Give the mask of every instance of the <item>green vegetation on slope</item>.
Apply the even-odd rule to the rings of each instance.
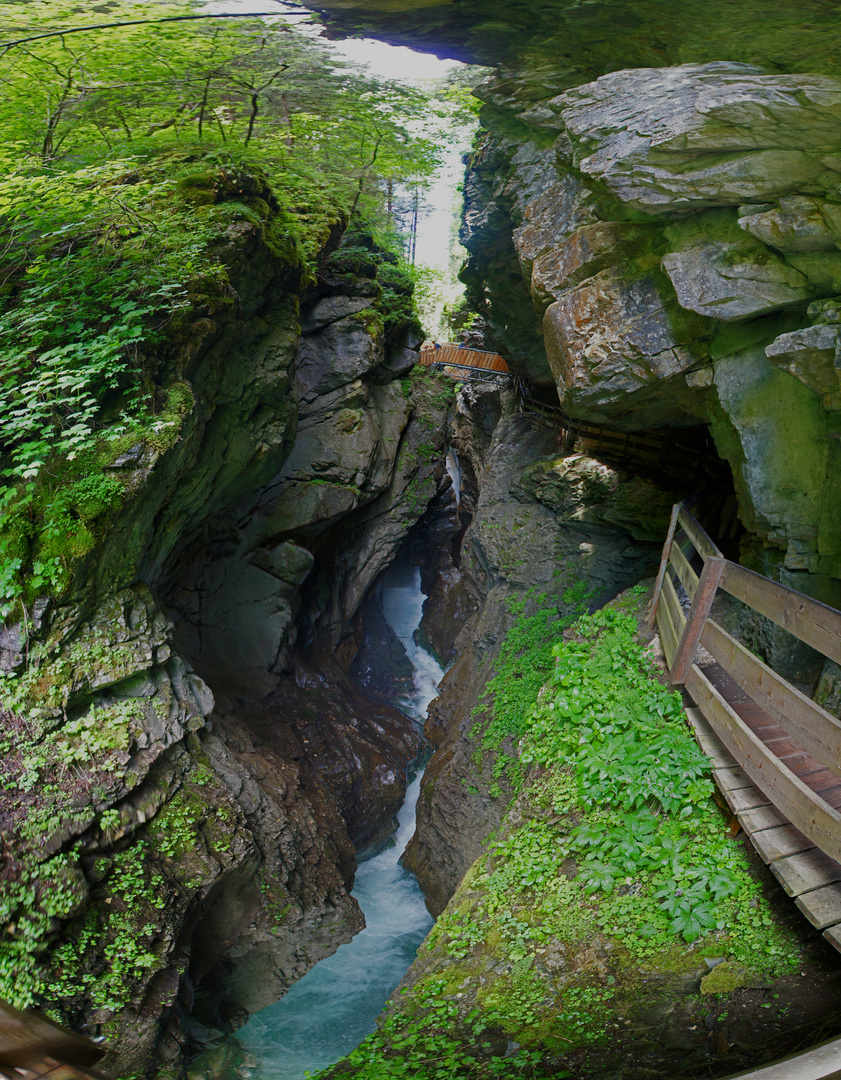
[[[19,158],[31,157],[45,164],[90,163],[144,149],[199,143],[209,148],[250,148],[261,162],[277,161],[286,169],[317,176],[350,213],[408,242],[419,195],[429,184],[441,159],[442,146],[455,137],[453,128],[472,115],[468,90],[454,76],[447,85],[425,90],[373,77],[364,69],[341,60],[315,36],[293,29],[282,12],[270,19],[227,18],[192,0],[104,1],[92,11],[69,0],[0,0],[0,73],[4,87],[0,116],[5,145]]]
[[[680,697],[662,686],[649,656],[636,640],[637,620],[619,606],[584,617],[552,647],[556,664],[541,690],[517,691],[517,708],[495,701],[490,731],[497,746],[509,735],[517,744],[522,781],[497,838],[493,836],[429,936],[416,962],[413,985],[393,1004],[380,1030],[327,1075],[365,1077],[565,1076],[569,1053],[612,1052],[613,1040],[636,1031],[648,1009],[686,998],[686,975],[705,970],[704,957],[727,958],[728,979],[706,990],[724,995],[754,979],[764,985],[804,962],[798,940],[771,911],[742,847],[734,841],[714,800],[708,765],[686,727]],[[533,616],[521,612],[514,636],[524,648],[535,632]],[[691,995],[680,1007],[702,1014],[709,1009],[709,999]],[[522,1046],[510,1054],[509,1038]]]
[[[434,100],[426,93],[378,81],[333,58],[322,44],[276,20],[269,23],[235,19],[166,21],[208,12],[189,2],[139,3],[105,2],[92,13],[64,0],[29,0],[24,6],[0,2],[0,129],[3,133],[0,165],[0,403],[4,420],[0,451],[0,618],[24,616],[37,596],[61,594],[70,582],[74,561],[93,551],[131,491],[112,463],[141,444],[154,456],[173,447],[195,402],[183,369],[222,316],[239,302],[230,278],[232,251],[251,231],[286,268],[291,289],[315,282],[319,262],[349,217],[399,247],[400,194],[427,184],[437,164],[445,116],[462,107],[455,89]],[[382,247],[369,244],[363,258],[379,263],[377,308],[359,315],[376,335],[395,332],[412,320],[412,282]],[[52,37],[50,31],[95,25],[104,28]]]
[[[252,232],[288,269],[290,284],[313,272],[310,261],[343,212],[316,184],[279,176],[272,177],[286,204],[277,199],[263,168],[243,155],[172,152],[130,155],[84,168],[47,169],[36,165],[10,166],[0,184],[0,213],[6,229],[0,321],[0,389],[4,419],[0,461],[0,617],[8,616],[21,598],[26,604],[42,593],[60,594],[67,585],[72,562],[92,549],[128,493],[125,482],[107,469],[118,456],[142,441],[159,454],[173,445],[195,401],[182,370],[205,333],[215,331],[211,317],[236,303],[220,245],[229,230]]]
[[[0,2],[0,131],[0,414],[0,624],[21,620],[19,670],[0,677],[0,826],[6,851],[0,863],[0,996],[20,1006],[57,1003],[69,1021],[85,996],[99,1009],[119,1010],[165,946],[160,915],[161,866],[183,857],[179,895],[191,895],[195,868],[151,827],[140,844],[124,849],[92,885],[79,871],[78,835],[103,848],[124,839],[126,822],[112,805],[137,778],[125,766],[144,734],[144,701],[97,689],[126,679],[148,662],[92,637],[61,644],[25,642],[45,597],[67,601],[83,576],[78,566],[134,508],[126,505],[156,483],[146,479],[162,455],[180,453],[219,403],[208,399],[199,363],[208,345],[245,317],[262,273],[275,287],[293,339],[297,299],[326,279],[334,291],[371,300],[358,319],[380,343],[399,339],[414,323],[411,278],[399,252],[400,191],[425,183],[437,162],[437,147],[413,126],[429,103],[427,95],[384,85],[332,60],[323,46],[284,27],[241,20],[162,24],[156,19],[198,10],[190,4],[109,2],[90,8],[60,1]],[[50,29],[132,19],[153,20],[143,24],[8,44]],[[232,841],[228,835],[208,839],[208,847],[224,854]]]

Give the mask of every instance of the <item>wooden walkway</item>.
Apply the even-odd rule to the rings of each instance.
[[[707,428],[664,429],[641,432],[626,432],[568,417],[559,406],[550,406],[523,393],[518,382],[518,406],[523,415],[550,426],[558,432],[566,453],[581,453],[599,460],[654,478],[661,483],[683,489],[699,490],[708,483],[720,480],[724,467],[719,458]]]
[[[523,378],[516,377],[517,406],[522,415],[540,424],[545,424],[557,432],[566,454],[577,452],[655,478],[661,482],[695,490],[720,479],[723,467],[706,428],[669,429],[641,432],[625,432],[569,417],[560,406],[539,401]],[[500,378],[510,381],[514,377],[502,355],[487,351],[467,349],[452,343],[421,348],[418,363],[462,380]]]
[[[651,620],[657,622],[673,684],[684,686],[697,707],[686,712],[699,744],[715,766],[714,777],[736,819],[782,886],[809,921],[841,952],[841,722],[786,681],[730,635],[709,616],[719,587],[836,662],[841,662],[841,612],[727,561],[683,504],[674,507],[652,605]],[[695,663],[699,647],[704,651]]]

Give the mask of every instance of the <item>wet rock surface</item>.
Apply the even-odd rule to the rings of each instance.
[[[127,1074],[154,1060],[165,1075],[180,1075],[185,1055],[271,1000],[362,925],[350,892],[356,849],[383,839],[418,738],[383,702],[403,675],[375,669],[374,646],[395,654],[393,638],[362,613],[366,597],[400,548],[428,549],[421,563],[429,593],[423,631],[441,658],[454,660],[425,731],[435,749],[419,806],[419,830],[408,854],[435,911],[442,910],[504,811],[492,765],[477,741],[488,712],[482,697],[519,604],[544,594],[558,615],[604,601],[654,567],[674,492],[563,447],[557,432],[517,415],[512,396],[496,386],[468,387],[455,400],[443,381],[409,379],[418,328],[384,334],[372,272],[348,276],[333,269],[308,289],[262,245],[257,230],[240,227],[219,240],[218,253],[236,285],[234,302],[221,312],[202,308],[177,364],[190,404],[178,439],[167,451],[138,444],[113,461],[133,493],[127,511],[83,564],[59,609],[35,611],[31,685],[40,683],[43,728],[71,762],[89,715],[109,718],[94,768],[67,785],[73,810],[39,832],[44,858],[78,843],[68,880],[75,906],[49,932],[69,948],[46,961],[67,980],[57,1002],[68,1020],[109,1037],[108,1069]],[[732,470],[742,523],[744,562],[837,605],[841,575],[841,506],[832,483],[841,464],[837,297],[841,291],[839,19],[818,0],[770,9],[758,0],[685,2],[676,16],[655,1],[540,4],[393,0],[373,8],[339,0],[317,6],[356,28],[362,20],[398,40],[501,65],[481,90],[484,128],[469,162],[463,235],[470,254],[464,277],[492,348],[575,417],[629,431],[708,424]],[[691,1053],[719,1031],[653,1005],[639,1024],[670,1050]],[[28,654],[21,628],[7,627],[0,638],[3,669],[20,668]],[[738,1041],[761,1014],[763,987],[744,987],[745,1018]],[[37,791],[3,814],[4,828],[43,810]],[[450,444],[464,471],[457,501],[442,460]],[[838,703],[837,672],[827,669],[818,685],[828,708]],[[135,960],[118,998],[110,978]],[[142,962],[127,943],[142,920]],[[336,221],[324,253],[337,244],[342,224]],[[349,671],[380,701],[361,695]]]
[[[747,563],[774,575],[806,572],[801,588],[834,604],[841,574],[838,528],[828,480],[837,454],[838,398],[832,299],[841,289],[837,240],[838,166],[834,152],[841,83],[826,75],[782,75],[732,61],[616,70],[553,94],[536,57],[500,69],[480,90],[486,131],[470,164],[463,238],[471,256],[465,280],[492,342],[516,370],[544,387],[550,375],[568,415],[627,432],[706,423],[734,475],[742,520],[752,535],[745,548]],[[533,315],[522,305],[521,287],[530,293]],[[796,467],[800,481],[786,479]]]
[[[406,773],[420,746],[420,734],[403,714],[387,704],[375,702],[352,683],[341,669],[321,665],[317,671],[298,665],[293,677],[284,677],[276,691],[238,716],[238,721],[270,748],[279,746],[278,757],[302,761],[318,779],[341,816],[348,836],[359,851],[369,847],[393,831],[393,820],[405,797]],[[379,661],[384,672],[388,665],[384,657]]]
[[[824,191],[835,186],[835,151],[841,118],[841,89],[834,79],[808,75],[767,75],[761,68],[721,62],[656,70],[642,69],[618,71],[568,91],[548,103],[559,114],[572,141],[574,163],[584,175],[602,182],[610,192],[633,209],[652,212],[760,201],[806,189]]]
[[[480,434],[471,456],[482,461],[480,489],[462,544],[458,568],[448,574],[425,607],[422,626],[443,616],[452,620],[429,633],[453,640],[457,658],[442,682],[440,695],[431,706],[424,733],[436,749],[424,775],[417,813],[418,827],[405,856],[406,865],[418,876],[433,915],[441,912],[492,830],[498,826],[507,800],[488,794],[494,787],[492,756],[482,751],[482,730],[488,716],[483,694],[502,645],[524,597],[547,596],[555,613],[575,611],[580,596],[587,595],[583,609],[599,606],[656,565],[659,540],[677,493],[663,491],[648,481],[630,477],[582,455],[565,455],[556,432],[539,429],[514,411],[511,397],[502,401],[502,415],[488,443]],[[481,391],[473,388],[468,399],[457,403],[457,413],[476,415]],[[464,433],[459,443],[461,460],[471,461]],[[640,503],[652,514],[646,525]]]

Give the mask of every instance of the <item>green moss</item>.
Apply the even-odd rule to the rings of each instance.
[[[166,889],[165,880],[149,861],[147,847],[142,842],[114,856],[104,883],[102,902],[95,910],[90,910],[71,927],[64,942],[52,952],[50,968],[45,980],[44,995],[62,1010],[75,1000],[88,997],[94,1008],[117,1011],[129,1003],[136,984],[146,971],[161,964],[159,953],[166,947],[161,935],[163,929]]]
[[[377,279],[384,289],[389,289],[394,293],[410,298],[414,290],[414,285],[411,277],[408,272],[395,265],[384,262],[377,268]]]
[[[382,337],[384,333],[385,327],[384,319],[382,313],[373,307],[367,307],[349,316],[350,319],[362,325],[367,333],[376,340]]]
[[[729,994],[748,983],[748,970],[744,965],[730,961],[725,961],[714,967],[711,972],[702,979],[700,988],[702,994]]]
[[[354,235],[345,238],[345,242],[325,260],[324,271],[329,275],[349,276],[353,278],[377,278],[378,261],[372,249],[373,242],[370,237]]]
[[[194,404],[192,388],[178,376],[204,337],[217,331],[211,315],[237,302],[227,271],[215,255],[231,224],[246,222],[286,270],[290,288],[315,278],[315,259],[344,217],[336,201],[315,178],[268,170],[245,154],[184,147],[37,176],[40,245],[31,241],[26,210],[32,199],[25,172],[7,181],[9,202],[21,208],[13,222],[6,277],[9,287],[0,299],[0,379],[17,407],[4,432],[3,481],[0,485],[0,618],[12,618],[20,601],[62,596],[71,581],[75,563],[95,550],[131,486],[107,469],[121,454],[140,444],[148,448],[145,464],[175,447]],[[58,304],[62,318],[30,318],[33,310],[51,311]],[[58,232],[69,241],[58,257],[51,247]],[[33,379],[32,356],[49,358]],[[132,226],[114,220],[124,212]]]
[[[521,789],[496,837],[491,838],[428,937],[417,962],[418,982],[394,1007],[364,1056],[348,1059],[348,1075],[371,1078],[408,1044],[419,1051],[445,1035],[452,1040],[448,1053],[461,1062],[459,1076],[484,1076],[485,1059],[476,1055],[476,1027],[516,1041],[557,1076],[557,1055],[573,1054],[580,1065],[591,1052],[610,1054],[619,1016],[644,1029],[652,1009],[668,1008],[669,1000],[692,1009],[687,976],[700,976],[706,955],[730,957],[717,976],[723,993],[730,993],[747,978],[774,979],[804,962],[802,942],[771,910],[740,846],[734,842],[711,796],[709,766],[686,728],[681,700],[662,686],[635,635],[649,590],[640,587],[620,599],[613,609],[580,619],[562,638],[545,598],[523,597],[512,601],[517,633],[499,671],[519,658],[525,665],[548,633],[555,641],[539,685],[515,700],[496,691],[493,705],[513,736],[523,774]],[[570,600],[580,602],[579,587],[566,588]]]

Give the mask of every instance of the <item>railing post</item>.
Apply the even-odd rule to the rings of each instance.
[[[662,553],[660,565],[653,594],[648,623],[650,629],[654,627],[656,613],[662,589],[672,544],[676,529],[681,504],[679,503],[673,506],[669,527]]]
[[[681,685],[686,681],[696,653],[717,590],[727,563],[725,558],[711,555],[705,562],[686,623],[671,666],[670,681],[673,685]]]

